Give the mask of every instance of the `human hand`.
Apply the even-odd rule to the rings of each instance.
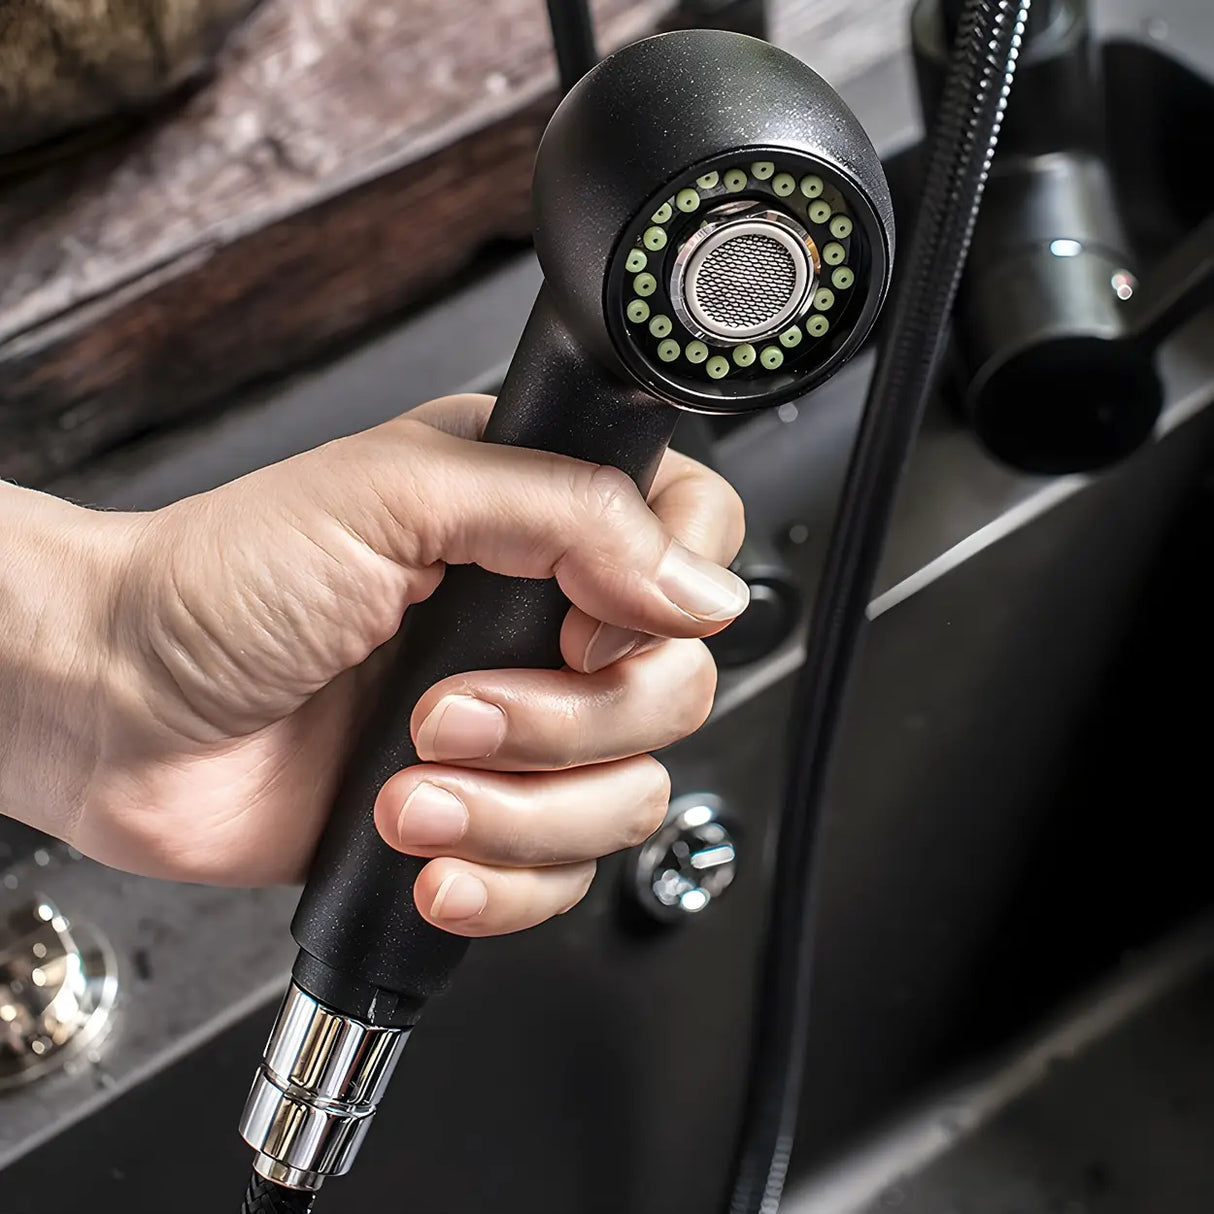
[[[14,489],[57,556],[57,593],[39,595],[36,576],[16,596],[43,640],[32,659],[9,658],[0,682],[18,681],[26,721],[6,762],[0,757],[0,809],[61,837],[101,862],[151,875],[214,883],[255,884],[302,879],[332,797],[362,706],[370,699],[404,610],[436,589],[447,563],[474,563],[511,576],[555,576],[572,603],[560,637],[567,669],[478,671],[445,680],[424,694],[411,718],[421,763],[389,779],[375,805],[377,827],[391,846],[429,859],[414,888],[419,909],[432,923],[464,935],[520,930],[569,908],[585,894],[597,857],[644,840],[664,817],[669,787],[665,770],[647,754],[696,730],[711,709],[716,670],[702,641],[745,608],[746,586],[724,568],[742,541],[742,509],[726,482],[684,456],[667,454],[646,504],[624,475],[561,457],[476,443],[492,402],[486,397],[454,397],[147,515],[103,514]],[[57,680],[47,708],[47,677],[68,667],[72,677]]]

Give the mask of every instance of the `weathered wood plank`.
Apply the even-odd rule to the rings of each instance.
[[[554,74],[543,0],[466,0],[267,0],[228,46],[216,79],[173,116],[136,136],[42,171],[0,190],[0,475],[36,482],[139,430],[183,415],[237,385],[287,367],[417,299],[494,239],[525,234],[530,157],[553,99]],[[604,47],[644,35],[674,7],[670,0],[600,0],[594,5]]]
[[[257,0],[88,0],[4,0],[0,5],[0,154],[39,144],[90,123],[148,107],[207,70],[227,34]]]
[[[125,138],[0,185],[0,474],[37,484],[136,434],[217,407],[246,383],[290,370],[440,288],[489,242],[526,235],[530,158],[553,101],[554,72],[543,0],[266,0],[227,46],[213,81],[172,114]],[[903,43],[907,0],[772,0],[773,36],[838,84]],[[594,0],[602,45],[610,48],[672,21],[675,0]],[[680,20],[710,19],[721,5],[693,0]]]

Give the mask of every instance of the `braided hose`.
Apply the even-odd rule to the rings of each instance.
[[[310,1214],[316,1194],[287,1188],[265,1179],[254,1172],[249,1182],[241,1207],[241,1214]]]
[[[928,140],[926,178],[919,216],[904,266],[897,276],[889,320],[835,518],[819,593],[815,602],[806,657],[798,675],[791,715],[790,770],[778,833],[760,975],[747,1104],[727,1208],[730,1214],[776,1214],[791,1160],[805,1066],[809,1027],[815,855],[829,759],[838,727],[846,689],[901,478],[934,377],[1011,86],[1030,0],[965,0],[939,113]]]

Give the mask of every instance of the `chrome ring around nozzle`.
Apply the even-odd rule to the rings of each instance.
[[[681,323],[699,338],[722,346],[762,340],[779,332],[804,312],[816,284],[819,257],[817,247],[807,230],[785,214],[762,205],[725,204],[707,215],[704,224],[686,240],[675,259],[670,286],[671,303]],[[750,240],[770,243],[773,252],[786,258],[791,279],[783,298],[765,314],[748,323],[729,323],[728,318],[713,314],[707,305],[701,279],[714,261],[728,255],[731,243]],[[732,287],[735,305],[744,312],[748,291],[756,292],[771,285],[766,282],[748,282],[742,273]]]

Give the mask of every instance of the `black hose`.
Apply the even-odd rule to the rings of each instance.
[[[936,368],[996,143],[1030,0],[968,0],[964,9],[935,127],[928,140],[926,178],[918,221],[893,293],[890,317],[840,499],[810,629],[807,654],[794,690],[790,767],[783,813],[778,827],[746,1109],[728,1204],[729,1214],[775,1214],[789,1167],[800,1101],[809,1027],[814,863],[829,758],[895,499]]]
[[[565,94],[597,63],[598,57],[595,41],[593,21],[587,0],[547,0],[549,20],[560,79],[561,93]]]
[[[290,1189],[263,1178],[254,1172],[248,1184],[241,1208],[241,1214],[310,1214],[316,1194]]]

